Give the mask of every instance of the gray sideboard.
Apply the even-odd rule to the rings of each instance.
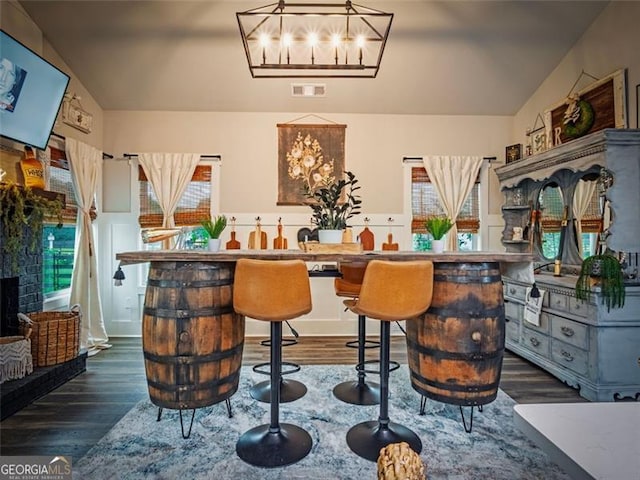
[[[539,327],[523,319],[526,288],[531,285],[504,277],[504,288],[506,327],[506,348],[540,366],[570,386],[579,389],[581,396],[592,401],[640,400],[640,284],[628,285],[626,289],[626,300],[624,308],[607,311],[606,306],[600,305],[600,297],[596,294],[588,303],[576,299],[574,289],[576,276],[555,277],[547,272],[535,275],[537,287],[545,291]]]

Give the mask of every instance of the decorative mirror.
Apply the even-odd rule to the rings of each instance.
[[[543,257],[548,260],[553,260],[558,256],[561,247],[560,244],[564,206],[563,194],[561,189],[556,182],[548,182],[540,191],[538,196],[536,209],[539,211],[539,231],[538,246]]]

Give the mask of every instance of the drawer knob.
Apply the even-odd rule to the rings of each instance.
[[[573,361],[574,358],[573,357],[569,352],[563,351],[561,353],[565,361],[569,361],[567,362]]]
[[[514,295],[516,293],[516,289],[512,287],[511,287],[509,291],[510,293],[510,294]]]
[[[472,341],[476,343],[480,343],[482,338],[482,336],[480,332],[476,331],[472,333],[471,336]]]
[[[574,335],[575,333],[573,329],[569,327],[563,326],[561,327],[561,331],[565,336],[570,337]]]
[[[540,341],[536,338],[534,337],[530,337],[530,342],[532,346],[536,347],[540,345]]]

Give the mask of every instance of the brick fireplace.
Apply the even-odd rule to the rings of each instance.
[[[31,233],[26,227],[24,233],[24,242],[18,263],[18,271],[11,270],[11,261],[4,252],[4,236],[0,224],[0,251],[2,255],[0,263],[0,336],[18,335],[18,324],[17,313],[42,312],[44,299],[42,291],[43,253],[41,242],[32,252],[28,247]],[[0,418],[4,419],[86,370],[87,353],[82,351],[79,356],[67,362],[52,366],[35,368],[33,373],[21,379],[4,382],[0,389]]]

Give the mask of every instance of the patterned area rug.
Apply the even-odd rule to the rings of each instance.
[[[376,480],[376,465],[355,455],[346,444],[346,434],[350,427],[362,421],[377,420],[378,406],[355,406],[338,401],[332,394],[333,386],[343,381],[354,380],[356,374],[353,366],[303,366],[301,371],[290,377],[306,383],[308,393],[297,401],[280,405],[280,421],[301,426],[311,434],[313,446],[310,454],[298,463],[285,467],[268,469],[251,466],[239,459],[235,452],[236,441],[245,430],[269,421],[269,404],[257,402],[249,396],[249,386],[268,377],[253,373],[249,367],[243,367],[239,391],[231,398],[234,417],[228,418],[224,402],[197,411],[190,438],[185,440],[181,435],[178,411],[164,410],[161,422],[156,422],[157,408],[148,401],[142,401],[134,408],[82,458],[74,463],[73,479],[164,479],[169,480],[236,479]],[[458,407],[428,400],[426,416],[419,416],[420,395],[411,388],[407,365],[391,374],[389,411],[391,420],[412,428],[420,437],[423,443],[422,457],[429,480],[483,480],[570,479],[542,451],[524,437],[513,423],[513,400],[501,390],[495,402],[474,413],[472,434],[465,433]]]

